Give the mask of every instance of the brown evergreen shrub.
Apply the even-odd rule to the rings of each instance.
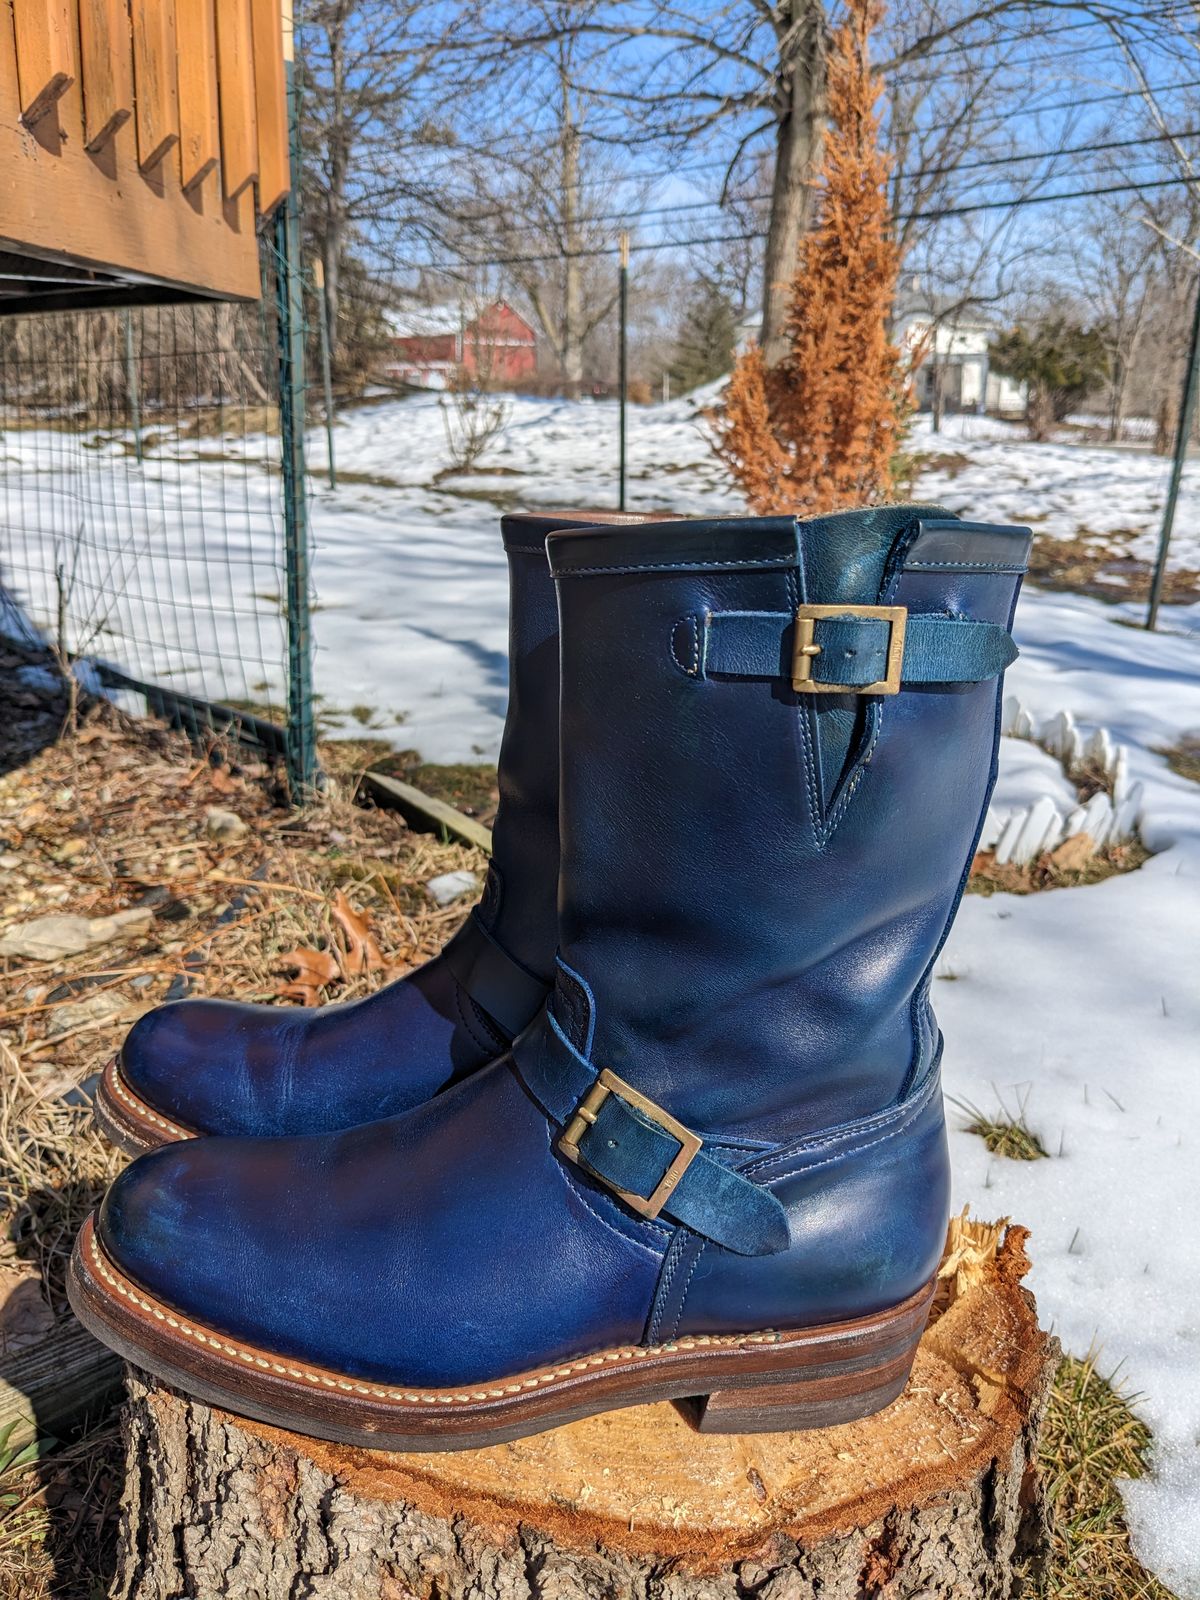
[[[830,127],[826,138],[817,224],[804,243],[793,284],[788,356],[769,370],[755,346],[738,358],[714,421],[716,450],[757,512],[815,514],[888,497],[893,487],[892,466],[908,404],[908,379],[899,349],[887,338],[899,264],[887,199],[888,159],[880,147],[878,103],[883,84],[868,60],[871,35],[883,15],[883,0],[849,0],[846,19],[832,37],[828,70]]]

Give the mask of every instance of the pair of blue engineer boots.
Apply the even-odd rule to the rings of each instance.
[[[311,1012],[193,999],[143,1017],[103,1081],[98,1117],[139,1158],[119,1178],[76,1246],[70,1296],[84,1323],[133,1362],[193,1394],[248,1416],[331,1439],[396,1450],[449,1449],[496,1443],[611,1407],[673,1398],[707,1431],[779,1430],[843,1422],[882,1408],[902,1390],[925,1322],[950,1204],[931,975],[965,883],[995,773],[1002,671],[1016,654],[1008,631],[1029,546],[1026,529],[965,523],[934,507],[884,507],[799,522],[790,518],[666,521],[518,515],[504,522],[512,582],[511,697],[502,750],[494,857],[483,901],[441,956],[368,1000]]]

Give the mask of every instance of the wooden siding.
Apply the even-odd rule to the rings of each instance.
[[[280,0],[0,0],[0,251],[108,274],[124,283],[153,284],[185,292],[253,299],[260,293],[255,214],[272,210],[288,191],[288,151]]]

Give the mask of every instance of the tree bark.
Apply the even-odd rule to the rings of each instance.
[[[773,367],[788,354],[787,326],[793,279],[796,273],[801,243],[812,221],[824,132],[827,29],[824,0],[793,0],[780,17],[781,76],[778,92],[783,102],[778,123],[769,226],[764,259],[762,347],[765,364]]]
[[[699,1435],[670,1404],[615,1412],[495,1449],[430,1455],[392,1455],[324,1444],[228,1417],[131,1372],[125,1422],[128,1472],[115,1600],[170,1600],[193,1594],[209,1600],[625,1600],[847,1600],[955,1597],[1007,1600],[1035,1578],[1045,1530],[1036,1466],[1038,1432],[1057,1359],[1057,1345],[1039,1330],[1031,1298],[1021,1288],[1024,1230],[1010,1229],[1000,1249],[978,1247],[988,1225],[961,1223],[944,1271],[949,1274],[905,1395],[878,1417],[819,1433],[735,1436]]]

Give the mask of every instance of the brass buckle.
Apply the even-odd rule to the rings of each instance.
[[[558,1148],[569,1160],[591,1172],[637,1213],[652,1220],[658,1216],[702,1145],[701,1139],[614,1073],[605,1069],[581,1101],[558,1141]],[[650,1121],[679,1141],[681,1148],[651,1195],[647,1197],[618,1188],[593,1169],[580,1151],[578,1142],[588,1127],[595,1122],[598,1111],[611,1093],[637,1109]]]
[[[887,606],[810,604],[799,606],[796,613],[792,671],[792,685],[795,692],[805,693],[894,695],[900,691],[907,616],[907,608],[903,606]],[[886,676],[882,681],[856,686],[823,682],[814,676],[814,663],[822,648],[815,640],[815,624],[819,620],[846,616],[888,621],[891,626],[887,655]]]

